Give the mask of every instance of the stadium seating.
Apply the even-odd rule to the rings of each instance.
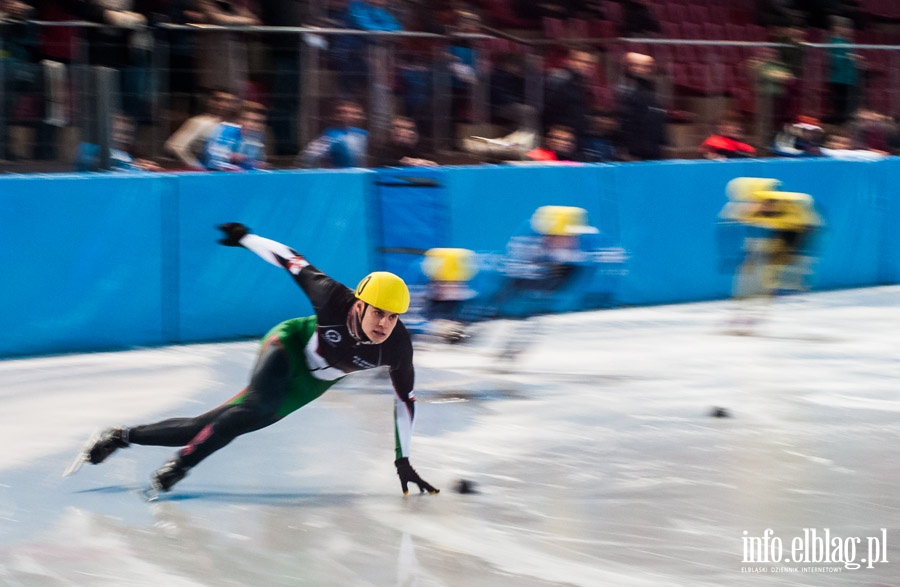
[[[660,71],[671,76],[674,85],[693,94],[706,95],[726,94],[733,97],[738,110],[753,113],[755,105],[753,79],[745,63],[758,52],[753,46],[695,45],[631,43],[625,45],[604,45],[608,59],[619,59],[624,51],[637,51],[654,55]],[[756,42],[770,41],[769,31],[757,23],[757,0],[644,0],[660,24],[663,38],[688,40]],[[900,77],[892,73],[900,64],[900,53],[875,49],[860,50],[865,59],[867,87],[878,84],[882,91],[865,91],[865,102],[883,112],[892,112],[898,108],[894,103],[900,101],[900,89],[891,85],[900,85]],[[578,38],[612,39],[621,34],[622,8],[619,2],[606,2],[603,7],[606,17],[602,19],[570,19],[544,18],[538,26],[545,38],[563,40]],[[824,51],[808,51],[804,70],[808,73],[802,81],[804,110],[819,116],[827,103],[827,60]],[[877,22],[900,20],[900,0],[861,0],[860,8]],[[872,27],[858,32],[857,43],[900,45],[900,31]],[[592,92],[599,107],[608,102],[612,93],[609,78],[604,73],[591,81]],[[489,9],[511,23],[517,21],[512,15],[512,0],[488,0]],[[811,28],[807,32],[807,42],[827,42],[827,30]],[[558,66],[558,55],[548,51],[548,61]],[[516,26],[526,26],[520,19]]]

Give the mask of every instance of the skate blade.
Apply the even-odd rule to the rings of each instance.
[[[62,474],[63,477],[67,477],[72,475],[79,471],[84,464],[89,461],[89,453],[90,449],[100,437],[100,430],[94,432],[80,450],[76,456]]]
[[[151,484],[139,490],[140,495],[144,501],[149,502],[154,502],[158,501],[161,491],[159,488]]]

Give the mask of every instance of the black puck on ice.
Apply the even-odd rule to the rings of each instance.
[[[455,486],[455,492],[462,494],[474,494],[479,492],[475,488],[475,483],[471,481],[464,479],[460,479]]]
[[[714,407],[711,412],[710,416],[718,418],[727,418],[732,416],[727,409],[720,407]]]

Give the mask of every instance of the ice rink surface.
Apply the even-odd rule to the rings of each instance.
[[[416,353],[418,417],[411,461],[423,478],[442,489],[440,495],[402,495],[393,467],[392,396],[384,373],[352,375],[320,399],[272,427],[241,438],[206,460],[159,502],[144,503],[136,492],[173,449],[134,446],[65,480],[60,475],[83,441],[97,428],[202,412],[229,398],[244,386],[257,348],[253,341],[0,361],[0,586],[66,586],[577,587],[807,585],[888,586],[900,582],[900,287],[830,292],[777,301],[751,336],[725,333],[734,306],[727,302],[612,310],[489,324],[466,345],[420,345]],[[525,344],[515,360],[498,357],[510,335]],[[462,494],[453,490],[461,478],[475,483],[478,493]],[[758,562],[764,553],[747,554],[748,543],[765,550],[770,562]],[[714,407],[724,408],[730,417],[711,417]]]

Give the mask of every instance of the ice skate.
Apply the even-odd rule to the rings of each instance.
[[[189,468],[184,466],[177,457],[166,462],[152,475],[150,483],[141,493],[147,501],[156,501],[161,493],[168,492],[178,482],[186,476]]]
[[[79,470],[84,463],[100,464],[119,448],[125,448],[129,446],[127,428],[112,428],[101,432],[94,432],[82,449],[63,473],[64,477],[70,476]]]

